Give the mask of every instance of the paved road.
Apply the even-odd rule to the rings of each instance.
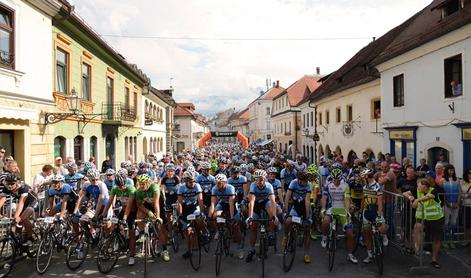
[[[333,272],[329,273],[327,269],[327,259],[325,251],[320,247],[320,243],[317,241],[312,244],[310,252],[312,261],[308,266],[302,262],[302,254],[298,253],[292,269],[288,274],[282,271],[282,254],[275,254],[270,250],[266,271],[266,277],[338,277],[358,278],[377,277],[375,264],[365,265],[361,263],[354,265],[345,260],[346,254],[342,243],[340,243]],[[60,253],[60,258],[56,257],[47,273],[42,276],[35,273],[33,260],[26,260],[16,265],[12,277],[30,278],[39,277],[143,277],[143,268],[142,261],[138,259],[135,267],[128,267],[126,258],[119,260],[117,266],[110,274],[105,276],[97,271],[95,258],[89,257],[86,263],[76,272],[70,271],[65,264],[64,254]],[[188,261],[181,259],[181,252],[172,256],[171,262],[165,263],[159,259],[150,264],[151,273],[150,277],[157,277],[165,275],[165,277],[215,277],[214,265],[215,261],[211,250],[209,254],[203,253],[202,265],[199,271],[193,271]],[[443,251],[439,259],[442,265],[442,270],[429,269],[429,273],[426,277],[451,277],[456,278],[471,277],[471,247]],[[418,261],[415,257],[403,254],[393,247],[387,247],[385,257],[385,272],[383,277],[416,277],[410,274],[410,268],[418,265]],[[240,278],[261,277],[261,264],[256,260],[248,264],[243,261],[230,257],[223,258],[221,277],[228,278],[236,277]],[[359,250],[357,255],[361,260],[365,255],[365,250]],[[430,257],[425,257],[426,265],[429,265]]]

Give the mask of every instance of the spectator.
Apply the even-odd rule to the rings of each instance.
[[[377,156],[377,160],[381,162],[386,160],[385,156],[382,152],[378,152]]]
[[[465,242],[464,246],[468,246],[470,241],[471,241],[471,169],[467,169],[463,174],[463,179],[460,183],[461,190],[462,194],[462,201],[461,199],[464,209],[464,215],[465,219],[463,219],[463,220],[465,227],[465,238],[466,244]]]
[[[386,153],[385,156],[385,161],[389,163],[391,163],[391,155],[388,153]]]
[[[440,163],[437,163],[435,167],[435,184],[439,186],[442,179],[444,174],[444,165]]]
[[[397,161],[396,157],[395,156],[391,156],[390,159],[390,164],[399,164]]]
[[[425,158],[421,158],[419,163],[421,164],[416,168],[417,174],[420,177],[425,177],[425,175],[430,169],[428,165],[426,164],[426,160]]]
[[[456,228],[457,220],[459,212],[461,199],[460,191],[461,187],[459,186],[454,166],[449,163],[445,168],[443,177],[440,182],[440,185],[443,189],[445,193],[445,204],[444,208],[445,220],[445,241],[448,240],[454,241],[455,239]],[[453,249],[455,248],[454,242],[450,242],[449,247]]]
[[[416,223],[414,226],[415,253],[419,255],[423,241],[423,232],[424,230],[431,235],[432,241],[432,266],[438,269],[441,267],[437,260],[441,244],[440,240],[443,233],[444,215],[437,189],[426,179],[420,179],[417,184],[417,190],[405,192],[403,195],[410,200],[412,207],[416,209]]]
[[[445,154],[446,153],[441,152],[439,155],[439,162],[438,160],[437,164],[440,163],[444,166],[448,165],[449,163]]]
[[[294,166],[297,172],[305,172],[307,168],[306,162],[305,164],[303,161],[303,156],[298,154],[296,160],[296,162]]]
[[[95,157],[93,156],[92,156],[89,158],[89,162],[93,165],[95,169],[97,168],[96,165]]]
[[[415,191],[417,188],[417,179],[415,171],[412,167],[410,167],[406,169],[406,173],[405,177],[401,177],[398,181],[397,186],[399,190],[403,193],[409,191]]]
[[[64,168],[63,163],[62,157],[56,157],[55,160],[55,164],[54,171],[56,174],[60,174],[60,175],[64,176],[69,172]]]
[[[0,146],[0,173],[3,172],[4,166],[5,165],[4,160],[6,151],[4,147]]]
[[[113,169],[112,161],[109,155],[107,155],[105,160],[102,163],[101,172],[104,173],[109,169]]]
[[[362,158],[367,164],[370,160],[370,158],[367,152],[363,152],[362,154]]]
[[[70,156],[66,158],[66,163],[75,163],[75,159],[72,157]]]
[[[376,174],[375,178],[382,187],[385,192],[384,199],[383,197],[385,203],[384,212],[386,223],[390,224],[389,225],[389,229],[387,233],[388,237],[394,239],[395,235],[395,231],[393,218],[394,214],[394,197],[389,193],[397,193],[398,191],[396,185],[396,177],[390,168],[389,163],[385,161],[381,163],[381,171]]]
[[[42,171],[35,176],[33,180],[32,187],[32,188],[35,193],[41,192],[45,192],[48,188],[44,188],[50,184],[51,184],[51,180],[53,176],[53,169],[52,165],[47,164],[42,167]],[[38,198],[43,197],[45,197],[44,193],[42,194],[38,194]]]
[[[406,170],[410,165],[411,167],[411,162],[409,158],[405,157],[404,157],[402,161],[401,175],[402,177],[406,177]]]

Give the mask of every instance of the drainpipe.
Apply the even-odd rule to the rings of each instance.
[[[317,132],[317,106],[311,106],[312,101],[309,101],[308,107],[313,108],[314,108],[314,134],[318,133]],[[313,161],[316,165],[317,163],[317,141],[314,141],[314,156]]]

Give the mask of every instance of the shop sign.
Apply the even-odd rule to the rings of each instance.
[[[392,140],[413,140],[414,138],[414,130],[391,130],[389,133],[389,138]]]

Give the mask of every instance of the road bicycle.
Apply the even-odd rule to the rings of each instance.
[[[177,220],[178,218],[177,208],[178,204],[172,204],[172,217],[173,215],[172,221],[169,225],[173,226],[169,230],[169,240],[175,253],[179,251],[180,240],[182,237],[180,226]]]
[[[126,253],[128,249],[128,243],[129,239],[128,234],[128,226],[126,221],[120,220],[115,216],[108,219],[104,219],[104,223],[107,224],[111,223],[114,226],[109,236],[105,238],[100,246],[97,257],[97,265],[98,269],[101,273],[106,274],[110,272],[116,264],[119,256]]]
[[[136,229],[136,234],[140,234],[140,238],[137,241],[140,245],[141,254],[144,258],[144,277],[147,277],[147,270],[148,266],[147,266],[150,255],[154,258],[159,256],[158,248],[159,236],[158,238],[159,233],[160,225],[155,219],[151,218],[146,218],[144,219],[140,219],[135,221]],[[138,225],[140,223],[144,223],[144,228],[142,232]]]
[[[201,262],[201,257],[202,239],[201,232],[196,226],[196,219],[200,219],[202,215],[189,214],[186,219],[188,223],[188,232],[189,250],[188,248],[190,263],[192,267],[196,272],[200,268]]]
[[[269,221],[268,216],[266,211],[262,209],[260,213],[260,218],[258,219],[253,219],[252,221],[256,223],[258,223],[259,235],[259,256],[261,261],[262,269],[262,277],[264,277],[265,273],[265,261],[267,257],[269,232],[268,233],[269,225]]]
[[[372,223],[372,235],[373,233],[372,240],[373,238],[372,245],[373,249],[372,247],[373,258],[377,266],[378,270],[378,274],[381,275],[383,274],[383,256],[384,248],[382,238],[382,236],[379,230],[379,226],[383,225],[382,224],[377,222],[373,222],[375,223]]]
[[[338,225],[337,220],[338,217],[347,217],[347,214],[334,214],[336,215],[331,215],[331,221],[329,226],[329,230],[327,238],[327,246],[326,246],[328,254],[328,268],[329,272],[331,272],[333,268],[335,259],[335,254],[336,252],[338,235],[337,234]]]
[[[288,231],[287,241],[283,251],[283,270],[286,272],[290,271],[293,264],[296,253],[297,246],[302,247],[304,241],[306,225],[305,221],[303,221],[301,217],[293,216],[291,218],[291,223],[289,233]]]
[[[220,274],[222,258],[223,255],[228,256],[230,253],[230,245],[232,238],[232,226],[228,223],[226,223],[226,219],[223,217],[216,217],[217,229],[217,235],[215,239],[217,240],[216,247],[215,255],[216,259],[216,277]]]

